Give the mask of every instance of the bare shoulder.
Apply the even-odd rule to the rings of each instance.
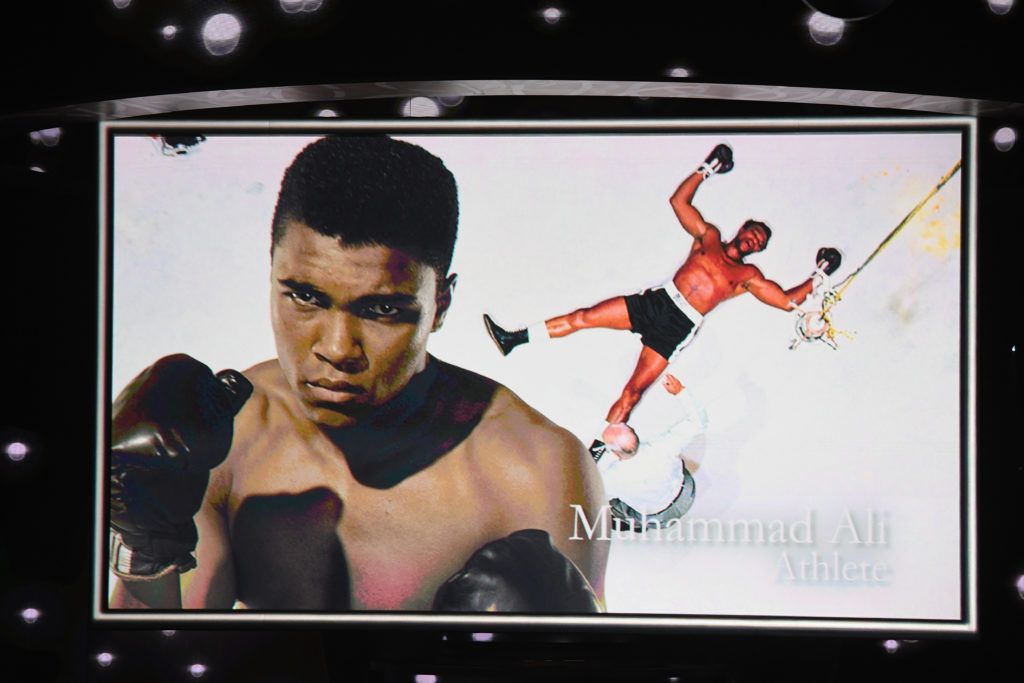
[[[721,234],[717,227],[705,222],[703,231],[698,235],[694,235],[694,239],[691,247],[691,251],[696,252],[706,252],[710,250],[721,249]]]
[[[754,285],[762,283],[766,280],[761,270],[756,266],[752,264],[744,264],[743,266],[741,283],[743,286]]]
[[[259,427],[265,422],[270,403],[279,396],[285,382],[283,374],[276,359],[272,359],[255,365],[245,370],[242,374],[253,384],[253,391],[252,395],[240,412],[236,420],[236,432],[251,427]]]
[[[249,451],[255,440],[265,433],[269,425],[271,405],[281,394],[285,381],[279,365],[275,358],[250,367],[242,373],[253,385],[253,393],[236,416],[234,424],[234,432],[231,451],[225,464],[237,463],[243,454]]]
[[[583,446],[573,434],[553,422],[528,404],[506,387],[499,385],[495,392],[493,400],[479,427],[480,444],[487,453],[497,455],[497,467],[507,476],[538,478],[546,485],[563,485],[566,477],[572,478],[581,477],[586,467],[593,464]]]
[[[242,373],[254,384],[254,394],[261,392],[265,394],[278,389],[284,384],[284,376],[277,359],[271,359],[252,366]]]

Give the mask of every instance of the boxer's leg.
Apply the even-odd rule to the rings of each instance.
[[[528,342],[538,342],[565,336],[581,329],[600,327],[621,330],[631,330],[629,314],[624,297],[620,296],[599,303],[591,307],[582,309],[516,330],[508,330],[498,325],[485,313],[483,319],[486,330],[503,355],[508,355],[515,347]]]
[[[619,398],[612,406],[606,419],[611,423],[627,421],[631,412],[647,388],[655,382],[667,366],[668,361],[658,353],[645,345],[641,351],[635,370],[623,389]]]
[[[582,329],[599,328],[607,328],[619,330],[629,330],[631,326],[629,316],[624,297],[619,296],[601,302],[591,307],[579,309],[570,313],[547,320],[545,324],[548,335],[553,338],[563,337]]]

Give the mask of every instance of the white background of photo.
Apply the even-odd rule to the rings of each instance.
[[[744,295],[717,308],[671,368],[709,418],[695,473],[697,497],[688,519],[797,521],[813,511],[818,538],[815,547],[615,540],[607,574],[607,604],[612,613],[960,619],[960,177],[959,173],[858,277],[834,312],[834,323],[855,337],[840,337],[838,352],[814,343],[789,350],[795,318]],[[451,312],[429,347],[436,356],[499,380],[588,445],[604,425],[603,418],[634,367],[641,343],[632,333],[594,330],[500,356],[481,325],[482,312],[513,328],[661,283],[672,276],[692,244],[668,205],[670,194],[719,141],[734,149],[736,169],[703,183],[693,203],[727,240],[747,217],[765,220],[774,231],[768,250],[749,259],[786,289],[809,276],[818,247],[835,246],[845,254],[837,279],[852,271],[961,156],[958,133],[680,133],[652,135],[400,135],[441,157],[458,181],[462,217],[452,270],[460,275]],[[269,316],[270,223],[280,179],[289,162],[314,136],[255,137],[212,135],[190,155],[169,158],[146,136],[118,135],[114,151],[112,346],[113,392],[163,354],[187,352],[216,369],[248,367],[275,355]],[[857,582],[790,582],[781,577],[779,559],[786,550],[795,564],[812,552],[891,566],[891,579],[882,586]],[[860,523],[869,509],[888,516],[889,544],[859,548],[828,543],[844,511],[852,510]],[[634,413],[637,432],[656,428],[651,395]]]

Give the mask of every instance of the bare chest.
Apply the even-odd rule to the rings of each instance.
[[[736,296],[741,290],[741,285],[749,278],[749,267],[731,260],[725,254],[720,244],[716,243],[695,248],[673,278],[674,283],[692,305],[704,314],[722,300]]]
[[[342,455],[293,439],[276,439],[254,445],[234,473],[229,507],[231,539],[239,599],[250,607],[266,609],[365,610],[427,609],[438,586],[461,567],[467,556],[496,534],[484,487],[470,489],[455,483],[466,480],[472,447],[470,439],[426,469],[385,490],[363,486],[353,478]]]

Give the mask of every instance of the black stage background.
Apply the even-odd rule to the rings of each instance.
[[[5,97],[0,109],[0,180],[4,276],[2,441],[21,439],[31,447],[25,460],[0,459],[5,536],[0,563],[0,616],[3,680],[183,681],[191,679],[186,666],[201,660],[208,668],[204,681],[411,681],[416,673],[433,673],[442,681],[694,681],[974,679],[1013,675],[1024,639],[1024,602],[1014,582],[1024,573],[1024,458],[1017,436],[1021,413],[1019,360],[1018,196],[1024,177],[1021,145],[1002,153],[990,141],[997,128],[1023,125],[1024,87],[1019,71],[1024,6],[997,15],[984,0],[950,3],[898,0],[874,17],[851,23],[837,46],[818,46],[806,33],[807,6],[799,1],[715,3],[634,2],[610,8],[583,2],[506,2],[496,9],[469,2],[353,3],[325,0],[318,12],[286,15],[276,2],[136,0],[121,10],[108,0],[4,8],[0,56]],[[97,121],[118,111],[113,101],[135,97],[283,86],[483,80],[785,85],[773,102],[766,90],[735,89],[734,95],[646,97],[470,96],[444,114],[457,119],[641,118],[918,115],[933,111],[979,115],[978,222],[979,391],[978,410],[980,635],[965,639],[918,639],[888,653],[881,644],[888,634],[849,636],[794,634],[509,632],[482,643],[459,631],[288,629],[182,631],[110,630],[90,622],[97,291]],[[234,106],[194,110],[172,102],[153,106],[156,116],[175,118],[308,119],[325,106],[350,119],[399,119],[400,98],[316,99],[325,90],[276,91],[279,104],[246,104],[244,98],[222,98]],[[245,31],[237,51],[219,60],[206,55],[195,35],[201,18],[231,9],[245,18]],[[64,133],[54,148],[32,143],[28,132],[58,125]],[[843,96],[845,90],[924,95],[908,104],[868,95]],[[20,611],[32,604],[43,614],[35,624],[25,624]],[[549,24],[540,12],[551,5],[562,9],[560,20]],[[159,35],[167,23],[182,27],[173,41]],[[116,657],[104,668],[94,657],[105,650]],[[818,88],[800,99],[795,88]]]

